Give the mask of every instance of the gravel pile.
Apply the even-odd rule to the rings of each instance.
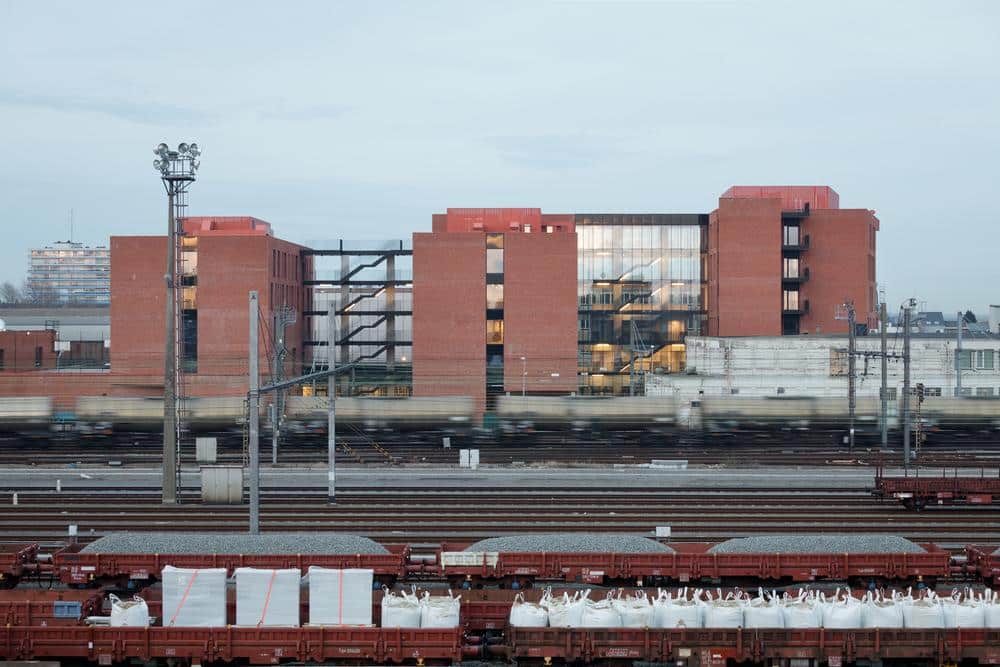
[[[568,553],[590,552],[597,553],[654,553],[658,552],[673,553],[672,549],[656,541],[635,535],[590,533],[559,533],[557,534],[538,534],[497,537],[482,540],[466,548],[466,552],[535,552]]]
[[[709,553],[851,553],[855,554],[874,553],[924,553],[925,549],[907,539],[898,536],[870,534],[830,535],[770,535],[731,539],[709,548]]]
[[[91,553],[146,554],[154,553],[167,554],[263,554],[272,555],[295,554],[321,554],[340,555],[389,553],[384,547],[367,538],[353,535],[332,533],[272,533],[257,535],[226,533],[197,533],[191,534],[167,533],[127,532],[109,534],[86,546],[82,551]]]

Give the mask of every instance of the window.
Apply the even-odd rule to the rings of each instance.
[[[993,387],[976,387],[976,396],[993,396]]]
[[[486,325],[486,343],[490,345],[495,344],[503,344],[503,334],[504,324],[502,320],[487,320]]]
[[[36,368],[42,366],[43,347],[39,346],[35,346],[35,356],[34,365]]]
[[[501,309],[504,307],[503,302],[503,294],[504,286],[501,284],[490,284],[486,286],[486,305],[487,309]]]
[[[6,370],[5,369],[5,351],[4,349],[0,349],[0,371]]]
[[[523,232],[527,234],[527,233],[531,233],[532,229],[530,224],[527,224],[523,225]]]
[[[503,241],[503,234],[487,234],[486,239],[486,247],[490,249],[503,249],[504,246]]]
[[[790,279],[799,278],[799,268],[800,260],[797,258],[784,258],[783,263],[783,278]]]
[[[554,227],[551,225],[544,225],[543,228],[544,233],[550,234],[554,232]]]
[[[846,376],[848,372],[848,355],[846,350],[835,348],[830,348],[830,376],[834,377],[841,376]]]
[[[961,350],[959,353],[959,366],[960,370],[972,370],[973,350]]]
[[[975,368],[982,370],[994,370],[994,350],[975,350]]]
[[[799,297],[799,290],[783,290],[783,310],[790,311],[794,311],[799,310],[800,306]]]
[[[787,225],[783,227],[783,245],[788,246],[798,246],[800,237],[800,229],[798,225]]]

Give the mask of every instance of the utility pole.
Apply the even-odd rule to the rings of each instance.
[[[881,420],[880,424],[881,430],[881,447],[883,451],[888,448],[888,380],[887,375],[888,371],[887,346],[887,311],[886,304],[883,300],[880,305],[880,331],[881,353],[880,357],[881,363],[881,379],[880,396]]]
[[[178,358],[177,331],[180,314],[176,288],[179,277],[177,258],[177,247],[180,235],[177,226],[177,210],[186,207],[186,193],[191,183],[195,182],[201,151],[196,143],[180,143],[174,151],[166,143],[161,143],[153,150],[156,157],[153,166],[159,173],[168,197],[167,265],[164,277],[166,288],[165,300],[164,395],[163,447],[162,456],[162,503],[167,504],[176,504],[179,478],[177,450],[179,439],[178,398]]]
[[[328,310],[328,435],[328,501],[331,505],[336,503],[336,427],[335,408],[336,386],[336,357],[337,317],[335,301],[331,299]]]
[[[845,305],[848,311],[849,341],[848,355],[849,411],[849,451],[853,452],[855,440],[856,396],[856,315],[853,302],[849,301]]]
[[[258,291],[249,291],[249,324],[249,394],[248,409],[249,431],[249,498],[250,502],[249,523],[249,534],[259,534],[260,486],[259,410],[259,372],[258,339]]]
[[[910,298],[906,303],[903,310],[903,327],[904,331],[903,344],[904,382],[903,387],[902,410],[904,448],[904,467],[908,468],[911,461],[910,422],[910,375],[911,371],[910,346],[911,309],[915,304],[915,299]]]
[[[962,386],[962,367],[961,363],[962,349],[962,333],[964,314],[959,310],[957,321],[957,340],[955,358],[956,381],[955,392],[956,397],[963,395]]]

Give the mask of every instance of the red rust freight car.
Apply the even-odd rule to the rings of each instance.
[[[409,545],[385,545],[390,554],[331,555],[317,554],[292,554],[274,555],[252,554],[107,554],[79,551],[79,546],[68,547],[53,554],[53,567],[59,579],[64,583],[74,585],[112,583],[124,584],[130,580],[148,583],[156,580],[165,565],[184,568],[227,568],[230,576],[237,567],[272,568],[297,568],[305,572],[311,565],[337,569],[356,568],[372,569],[378,582],[390,584],[407,576],[409,567],[420,569],[419,565],[409,566]]]
[[[17,545],[0,545],[0,589],[7,589],[16,587],[22,576],[38,570],[38,544],[19,544]]]
[[[968,545],[966,549],[967,560],[966,565],[967,569],[975,574],[986,586],[991,586],[1000,581],[1000,548],[993,546],[984,546]]]
[[[872,493],[879,498],[893,498],[903,503],[906,507],[917,509],[930,505],[958,504],[987,505],[1000,501],[1000,474],[996,476],[963,477],[942,475],[938,476],[909,475],[900,477],[885,477],[880,469],[876,472],[875,485]]]
[[[949,576],[950,554],[933,544],[923,544],[924,553],[884,553],[862,554],[830,553],[710,553],[711,543],[679,543],[671,545],[675,552],[628,553],[463,552],[450,550],[446,544],[438,556],[440,572],[453,586],[472,585],[499,581],[502,585],[527,587],[536,581],[648,586],[704,582],[735,585],[740,583],[839,581],[870,583],[921,581],[928,583]]]

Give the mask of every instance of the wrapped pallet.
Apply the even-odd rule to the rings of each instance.
[[[450,590],[447,596],[432,596],[426,591],[420,602],[420,628],[457,628],[460,624],[460,603],[461,597],[452,597]]]
[[[299,626],[301,573],[298,569],[275,569],[237,568],[234,574],[236,585],[236,625],[241,626],[266,627],[295,627]]]
[[[162,605],[162,621],[164,626],[185,627],[226,627],[226,584],[227,572],[225,568],[190,569],[165,566],[162,571],[163,600]]]
[[[420,601],[416,594],[402,591],[398,594],[392,592],[387,588],[383,588],[384,594],[381,605],[381,626],[385,628],[421,628],[421,606]]]
[[[509,620],[510,627],[526,627],[539,628],[548,626],[548,613],[542,604],[529,603],[524,601],[524,597],[522,593],[518,593],[515,597],[512,605]],[[547,591],[545,595],[549,594]]]
[[[374,573],[372,569],[333,569],[311,566],[308,571],[309,601],[309,623],[313,625],[346,625],[367,626],[372,624],[372,612]]]
[[[129,600],[122,600],[115,595],[110,593],[109,600],[111,604],[110,627],[148,627],[150,622],[147,603],[141,598],[137,596]]]
[[[689,598],[685,587],[677,596],[673,596],[667,591],[660,589],[657,597],[653,602],[653,627],[670,629],[679,628],[702,628],[703,604],[700,588]]]

